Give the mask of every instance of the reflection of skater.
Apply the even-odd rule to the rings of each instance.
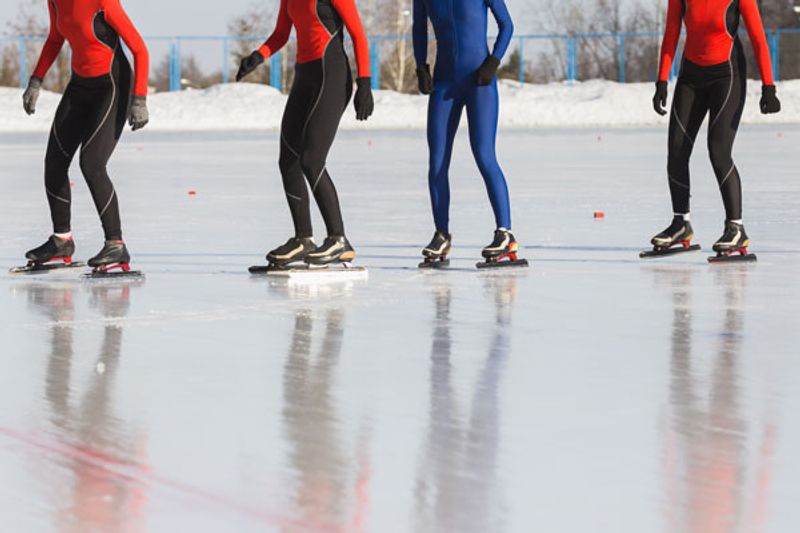
[[[691,272],[679,271],[672,280],[673,306],[668,435],[664,441],[668,447],[665,455],[665,478],[667,490],[669,530],[691,533],[727,533],[737,531],[760,531],[756,526],[763,518],[758,507],[768,487],[761,479],[748,477],[748,427],[743,410],[742,386],[739,377],[739,362],[744,324],[742,308],[746,283],[746,271],[721,271],[719,280],[724,288],[723,316],[716,353],[707,379],[702,375],[704,366],[692,349],[693,342],[691,292]],[[757,466],[759,470],[771,461],[773,431],[768,428],[764,435]],[[748,485],[749,478],[756,480],[753,486]],[[661,272],[660,277],[673,273]]]
[[[90,304],[99,310],[106,323],[99,355],[85,381],[73,375],[73,333],[74,301],[73,287],[55,288],[44,285],[31,285],[28,289],[29,301],[44,312],[52,322],[51,350],[45,377],[45,396],[50,412],[50,420],[60,441],[78,450],[77,457],[66,463],[72,478],[68,483],[58,479],[53,485],[71,488],[69,502],[59,501],[57,506],[63,514],[56,520],[72,531],[132,531],[141,527],[143,494],[141,484],[120,476],[111,475],[96,463],[131,467],[144,452],[140,436],[127,422],[123,423],[115,411],[113,389],[122,350],[122,327],[113,321],[125,316],[129,306],[130,287],[92,286]],[[93,461],[82,459],[83,454],[91,454]]]
[[[496,474],[501,412],[498,398],[503,374],[510,351],[510,321],[516,282],[514,277],[488,279],[490,290],[495,301],[496,315],[489,352],[474,386],[468,418],[462,413],[453,384],[451,358],[453,351],[450,323],[451,290],[447,284],[434,287],[435,317],[430,360],[430,412],[425,445],[417,471],[415,487],[415,514],[420,522],[415,529],[421,531],[502,531],[502,495]]]
[[[314,357],[312,348],[314,319],[309,310],[300,310],[296,312],[292,339],[284,367],[284,399],[283,420],[291,450],[291,463],[298,477],[295,486],[294,502],[301,517],[302,530],[321,530],[340,527],[346,521],[354,521],[363,514],[358,500],[351,514],[347,500],[355,491],[348,487],[349,463],[350,452],[345,450],[338,426],[340,422],[335,400],[334,376],[342,349],[342,339],[344,332],[344,314],[339,308],[326,311],[324,335]],[[361,462],[365,457],[359,456],[359,483],[363,481],[363,471],[369,471]]]
[[[702,122],[709,116],[708,135],[709,153],[725,207],[726,217],[724,233],[714,245],[715,252],[726,255],[737,251],[745,256],[749,242],[742,223],[742,195],[740,177],[732,158],[732,150],[746,98],[746,62],[743,49],[738,37],[739,19],[743,18],[754,49],[763,83],[760,107],[762,113],[777,113],[781,108],[776,96],[768,47],[756,0],[699,0],[695,1],[669,0],[667,23],[662,46],[659,76],[653,101],[656,112],[664,116],[667,96],[667,81],[683,23],[686,28],[686,45],[672,104],[669,129],[668,177],[674,215],[671,225],[652,239],[652,244],[659,250],[689,242],[693,236],[690,220],[690,196],[689,159]]]
[[[430,261],[445,258],[450,251],[451,237],[449,230],[449,169],[454,139],[464,107],[467,112],[472,151],[485,183],[495,216],[496,229],[493,241],[482,252],[487,260],[515,259],[518,246],[511,232],[511,218],[509,194],[505,178],[496,158],[495,146],[499,108],[497,84],[495,73],[508,46],[513,32],[512,20],[503,0],[414,0],[414,22],[413,26],[414,48],[420,92],[430,95],[428,112],[429,186],[436,230],[432,241],[422,252]],[[432,22],[437,41],[436,67],[432,79],[427,61],[428,45],[428,18]],[[487,21],[489,9],[498,23],[499,33],[492,52],[487,47]]]
[[[347,29],[354,43],[358,71],[355,105],[357,120],[365,120],[372,114],[373,108],[370,80],[368,44],[354,0],[281,0],[276,28],[264,45],[242,60],[237,81],[254,70],[268,57],[280,50],[286,44],[293,26],[297,35],[297,62],[294,81],[287,102],[281,127],[280,166],[284,188],[294,224],[295,234],[287,243],[269,252],[267,259],[270,263],[281,266],[303,260],[314,265],[353,261],[355,254],[346,237],[336,189],[326,167],[326,160],[342,116],[351,97],[353,83],[348,59],[343,47],[343,25]],[[328,235],[323,244],[317,248],[313,241],[307,181],[323,216]]]
[[[116,146],[128,116],[135,131],[148,123],[146,102],[149,58],[145,44],[117,0],[48,0],[50,15],[50,32],[24,97],[24,109],[30,114],[35,112],[42,80],[59,53],[66,38],[71,48],[73,74],[60,103],[51,129],[45,163],[45,185],[53,226],[53,234],[46,243],[26,253],[28,260],[37,264],[55,261],[70,262],[75,248],[71,232],[71,191],[68,170],[75,154],[80,147],[80,166],[90,190],[104,230],[105,243],[101,251],[88,262],[91,267],[127,269],[130,257],[123,241],[117,195],[106,169],[106,165]],[[123,52],[120,39],[130,48],[134,55],[135,77],[132,84],[131,68]]]

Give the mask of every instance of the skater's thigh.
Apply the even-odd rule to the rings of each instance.
[[[342,116],[349,100],[350,92],[346,80],[349,76],[348,72],[343,68],[329,70],[314,107],[308,117],[303,142],[304,154],[319,161],[324,162],[337,133]]]
[[[118,121],[118,108],[120,104],[120,93],[115,86],[97,91],[96,104],[89,108],[90,128],[86,129],[81,151],[81,163],[84,171],[95,171],[104,168],[115,148],[119,138],[117,132],[119,128]]]
[[[477,157],[484,159],[494,159],[495,144],[498,121],[499,101],[496,83],[491,84],[484,86],[474,86],[471,90],[467,102],[467,113],[471,146]]]
[[[708,98],[706,92],[687,83],[679,82],[676,86],[673,97],[670,119],[670,147],[693,145],[697,134],[708,111]]]
[[[708,140],[709,148],[717,145],[721,148],[732,148],[740,123],[742,113],[744,108],[746,93],[746,82],[744,78],[733,77],[729,80],[715,85],[711,88]]]
[[[441,162],[449,157],[452,148],[453,140],[459,124],[463,108],[459,96],[454,89],[453,85],[441,83],[436,85],[429,99],[427,136],[430,152],[431,162]]]
[[[307,118],[313,105],[312,92],[315,89],[310,84],[301,79],[295,79],[286,104],[283,115],[281,125],[281,149],[287,149],[298,158],[301,151],[302,137]]]
[[[65,158],[70,162],[81,143],[85,133],[89,126],[86,117],[86,110],[77,92],[72,86],[68,86],[59,104],[52,124],[48,146],[48,158],[54,157]]]

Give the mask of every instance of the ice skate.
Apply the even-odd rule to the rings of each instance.
[[[106,240],[101,251],[87,262],[93,270],[84,277],[93,279],[102,278],[129,277],[143,277],[142,273],[138,271],[134,271],[130,270],[130,255],[124,242],[120,240]]]
[[[309,252],[315,250],[316,246],[312,238],[308,237],[298,237],[294,236],[287,240],[286,243],[270,251],[266,256],[268,263],[267,265],[257,265],[249,267],[249,272],[253,274],[262,274],[279,270],[286,270],[294,268],[307,268],[304,259]]]
[[[49,239],[42,245],[27,252],[26,255],[28,262],[25,266],[15,267],[10,270],[11,273],[38,273],[67,268],[76,268],[85,266],[85,263],[73,262],[72,259],[75,249],[74,241],[71,237],[67,238],[61,238],[51,234]]]
[[[322,244],[314,250],[307,253],[304,259],[310,268],[324,267],[337,263],[349,265],[355,259],[356,255],[354,250],[344,236],[328,236]]]
[[[476,264],[477,268],[518,267],[525,267],[529,266],[528,260],[518,258],[518,252],[519,246],[511,232],[504,229],[497,229],[494,234],[494,238],[492,242],[481,251],[485,261]]]
[[[431,241],[422,251],[424,261],[417,266],[422,269],[431,269],[446,268],[449,264],[449,255],[452,244],[452,236],[443,232],[437,230],[434,235]]]
[[[686,220],[680,215],[675,215],[670,226],[652,238],[653,249],[639,253],[640,258],[648,258],[700,250],[702,246],[690,244],[693,237],[693,229],[690,222]]]
[[[720,262],[755,262],[757,259],[756,255],[748,252],[749,240],[742,224],[726,220],[724,232],[718,241],[713,245],[713,250],[718,254],[708,258],[708,261],[713,263]]]

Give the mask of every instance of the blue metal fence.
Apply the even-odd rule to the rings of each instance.
[[[521,83],[526,79],[525,49],[527,44],[533,41],[548,41],[562,45],[565,51],[563,67],[566,81],[573,82],[580,78],[579,65],[579,43],[596,39],[616,39],[618,50],[618,81],[626,83],[626,43],[633,38],[649,38],[660,39],[661,34],[656,32],[629,32],[625,33],[559,33],[519,35],[514,37],[519,55],[519,65],[518,78]],[[182,44],[188,42],[219,42],[221,50],[221,70],[223,83],[228,83],[236,66],[232,64],[231,43],[251,42],[255,44],[263,41],[263,37],[215,36],[150,36],[146,41],[165,42],[169,43],[169,90],[176,91],[181,89],[181,63]],[[373,89],[381,87],[381,44],[388,42],[395,42],[400,39],[411,39],[410,35],[375,35],[370,37],[369,57],[371,66]],[[18,56],[21,87],[26,84],[29,72],[27,56],[28,44],[33,43],[41,44],[45,38],[41,36],[0,37],[0,42],[16,42],[19,51]],[[775,80],[780,78],[781,38],[789,34],[800,34],[800,29],[787,29],[767,30],[767,42],[769,47]],[[270,85],[281,90],[283,84],[280,52],[270,59]],[[672,78],[677,75],[678,63],[676,60],[671,73]]]

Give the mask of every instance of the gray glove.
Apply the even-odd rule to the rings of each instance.
[[[133,131],[141,129],[149,122],[149,114],[146,102],[146,97],[134,95],[132,99],[130,119],[128,119]]]
[[[42,83],[42,80],[36,77],[31,77],[28,86],[23,95],[23,108],[28,115],[34,114],[36,110],[36,104],[38,100]]]

